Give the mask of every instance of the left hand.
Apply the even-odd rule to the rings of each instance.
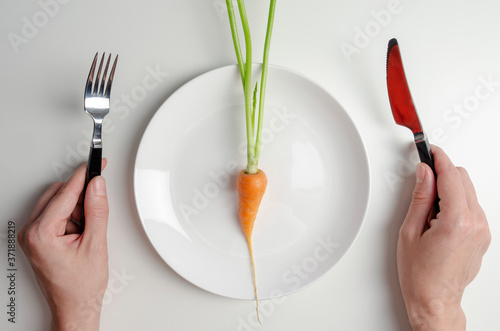
[[[108,206],[105,180],[99,176],[92,179],[88,185],[84,202],[86,225],[83,233],[79,234],[78,229],[70,218],[78,220],[81,212],[81,195],[84,185],[86,168],[83,164],[66,183],[56,182],[44,193],[35,206],[28,221],[19,233],[18,240],[34,271],[38,283],[49,305],[52,315],[52,330],[98,330],[103,296],[107,286],[108,274],[107,232],[108,214]]]

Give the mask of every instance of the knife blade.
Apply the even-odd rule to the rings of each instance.
[[[387,85],[390,104],[395,122],[410,129],[414,136],[414,140],[419,154],[420,160],[430,166],[436,176],[433,157],[429,142],[427,136],[424,131],[421,124],[414,105],[405,75],[399,47],[397,40],[393,37],[388,44],[386,70]]]

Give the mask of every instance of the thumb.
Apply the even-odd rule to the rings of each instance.
[[[96,241],[102,243],[106,243],[107,232],[107,228],[109,211],[105,179],[101,176],[97,176],[90,181],[88,185],[84,202],[85,224],[85,228],[83,234],[84,238],[88,237],[88,240]]]
[[[416,182],[408,212],[405,220],[401,228],[412,234],[419,236],[423,233],[427,225],[427,220],[433,206],[436,195],[435,185],[436,186],[434,175],[430,167],[423,163],[418,163],[416,169]]]

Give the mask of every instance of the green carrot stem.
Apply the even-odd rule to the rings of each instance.
[[[252,125],[255,129],[255,116],[257,107],[257,94],[258,86],[256,81],[255,86],[253,91],[252,104]]]
[[[265,95],[265,90],[267,78],[269,51],[275,12],[276,0],[271,0],[270,4],[268,21],[265,44],[261,78],[261,85],[259,97],[259,105],[257,126],[255,126],[255,122],[257,83],[256,83],[252,99],[251,81],[252,59],[252,49],[250,31],[245,7],[244,0],[237,0],[244,34],[246,53],[244,62],[239,40],[233,5],[231,0],[226,0],[233,41],[244,91],[247,141],[247,163],[246,172],[252,174],[258,173],[258,163],[260,156],[263,125],[263,119]]]
[[[255,144],[255,159],[258,161],[260,157],[261,147],[261,143],[263,124],[262,126],[264,109],[265,93],[267,77],[268,66],[269,52],[275,12],[276,0],[271,0],[269,10],[268,22],[265,42],[263,60],[261,79],[260,95],[259,100],[259,117],[257,125],[257,134]]]
[[[252,124],[252,92],[251,81],[252,59],[252,48],[250,31],[246,11],[243,0],[238,0],[238,5],[244,33],[246,53],[245,60],[244,92],[246,120],[247,142],[247,166],[246,171],[252,174],[257,172],[257,163],[255,159],[255,151],[254,128]]]
[[[239,40],[237,27],[235,19],[233,4],[231,0],[226,0],[226,2],[230,24],[233,42],[237,59],[243,86],[245,81],[245,72],[241,49]]]

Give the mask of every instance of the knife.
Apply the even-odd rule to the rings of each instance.
[[[410,129],[414,135],[414,140],[419,154],[420,160],[430,166],[436,177],[432,152],[426,135],[423,129],[417,114],[410,92],[405,75],[400,52],[397,40],[393,37],[388,44],[386,69],[387,71],[387,83],[389,99],[394,119],[397,124],[404,126]]]

